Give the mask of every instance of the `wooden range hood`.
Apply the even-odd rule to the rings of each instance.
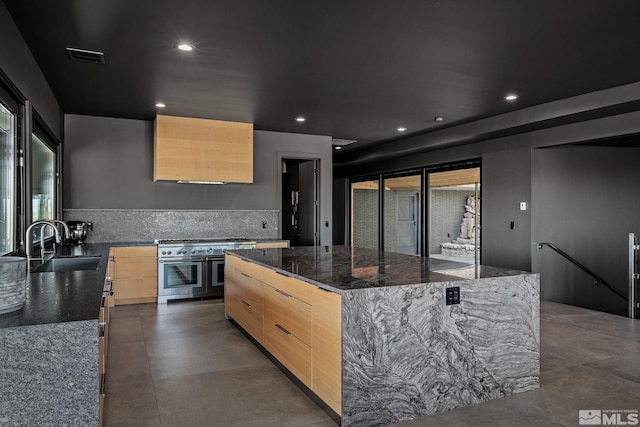
[[[253,183],[253,124],[204,119],[157,115],[154,125],[154,181],[164,180],[188,183],[216,184],[231,183]]]

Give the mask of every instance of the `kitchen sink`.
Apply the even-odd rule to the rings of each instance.
[[[81,256],[56,256],[48,260],[44,263],[38,266],[31,271],[32,273],[51,272],[62,272],[84,270],[96,270],[101,258],[101,255],[95,255],[91,256],[83,255]]]

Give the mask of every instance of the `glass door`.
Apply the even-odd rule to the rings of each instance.
[[[383,206],[384,216],[383,221],[384,251],[396,252],[420,256],[421,235],[421,173],[406,176],[384,178],[384,201]]]
[[[351,246],[372,249],[379,249],[379,181],[376,179],[367,181],[351,182],[350,189],[351,216],[350,221],[350,238]]]
[[[32,215],[31,222],[42,220],[56,219],[56,201],[55,197],[56,179],[56,158],[54,150],[47,145],[36,133],[32,134],[31,157],[31,191]],[[34,236],[34,241],[39,241],[42,226],[33,228]],[[53,237],[53,230],[49,227],[45,227],[45,238]]]
[[[480,264],[480,167],[474,168],[428,173],[429,188],[428,193],[428,251],[430,257],[446,259],[468,263]]]
[[[15,208],[16,210],[15,179],[16,174],[15,161],[15,130],[16,116],[0,102],[0,256],[14,251],[14,231],[16,227]]]

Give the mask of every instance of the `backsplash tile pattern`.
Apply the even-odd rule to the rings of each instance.
[[[130,209],[65,209],[64,220],[77,220],[93,223],[93,231],[88,232],[86,242],[145,242],[157,239],[246,237],[254,239],[279,238],[279,210],[180,210]],[[261,227],[266,221],[266,228]]]

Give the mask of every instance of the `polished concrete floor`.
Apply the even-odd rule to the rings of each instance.
[[[110,326],[105,426],[337,426],[335,420],[286,376],[234,326],[223,318],[223,305],[217,300],[152,305],[119,306],[113,309]],[[640,411],[640,321],[544,301],[541,308],[541,389],[402,423],[397,426],[579,426],[578,410],[615,410]]]

